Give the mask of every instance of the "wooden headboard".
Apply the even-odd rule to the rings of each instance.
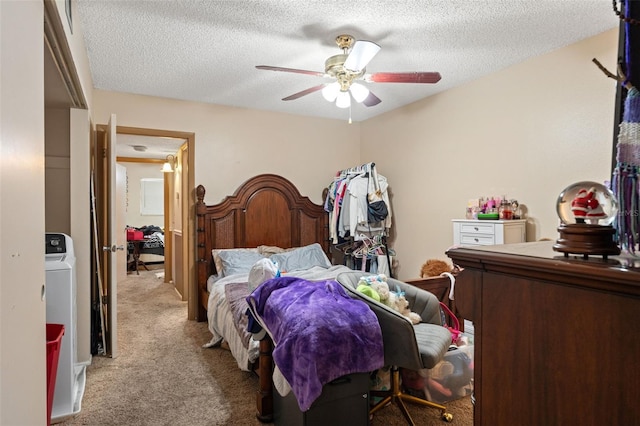
[[[216,271],[212,255],[212,249],[255,247],[266,245],[287,248],[303,246],[317,242],[321,244],[325,252],[329,256],[328,215],[322,205],[314,204],[307,196],[302,196],[294,185],[283,177],[272,174],[262,174],[247,180],[231,195],[218,204],[208,206],[204,203],[205,189],[201,184],[196,189],[196,218],[198,301],[198,320],[205,321],[208,299],[207,278]]]

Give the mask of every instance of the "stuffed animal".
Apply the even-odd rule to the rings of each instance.
[[[371,297],[403,315],[414,324],[420,323],[421,318],[417,313],[413,312],[409,309],[409,304],[403,293],[398,288],[395,292],[390,290],[387,280],[387,276],[382,274],[361,277],[358,283],[356,290]]]
[[[436,259],[429,259],[422,265],[421,269],[420,278],[440,276],[442,273],[447,272],[451,273],[454,269],[451,265],[446,262],[442,260]]]
[[[382,274],[377,275],[373,275],[360,277],[356,290],[373,298],[377,301],[387,304],[389,293],[388,285],[386,285],[386,276]]]
[[[421,322],[422,318],[416,313],[410,310],[409,306],[409,302],[405,298],[404,292],[396,292],[397,300],[398,312],[409,319],[413,324],[417,324]]]
[[[370,297],[378,302],[380,302],[380,296],[369,284],[365,283],[360,283],[357,287],[356,289],[357,291]]]

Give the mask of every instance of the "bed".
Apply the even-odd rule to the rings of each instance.
[[[263,174],[254,177],[243,183],[233,194],[217,204],[208,206],[204,202],[205,188],[201,185],[196,188],[196,207],[198,306],[198,320],[208,320],[213,337],[209,345],[216,345],[221,338],[227,341],[240,369],[256,371],[260,378],[257,399],[257,417],[263,421],[272,421],[272,344],[269,338],[258,342],[251,340],[245,349],[246,337],[237,332],[245,326],[239,323],[243,313],[241,304],[248,293],[247,281],[249,272],[245,269],[226,276],[220,276],[214,257],[214,250],[247,249],[249,253],[268,255],[281,250],[310,247],[319,248],[328,259],[329,251],[328,228],[328,216],[323,206],[314,203],[300,193],[292,183],[283,177],[272,174]],[[309,279],[332,279],[339,273],[349,269],[344,266],[331,266],[329,261],[329,265],[296,272],[296,276]]]
[[[137,228],[128,226],[127,229],[133,231],[139,231],[138,235],[142,235],[142,239],[144,242],[140,248],[140,254],[150,254],[164,256],[164,233],[161,227],[152,225]],[[133,249],[133,242],[128,239],[128,247],[130,251]]]

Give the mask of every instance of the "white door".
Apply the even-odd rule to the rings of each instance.
[[[114,359],[118,354],[117,345],[117,296],[118,262],[126,262],[126,252],[124,243],[125,233],[124,227],[118,230],[118,205],[116,195],[117,191],[116,152],[116,114],[111,114],[106,133],[105,168],[107,172],[105,190],[107,214],[107,226],[106,237],[102,245],[103,249],[107,254],[105,264],[106,273],[105,284],[105,294],[107,301],[107,352]]]

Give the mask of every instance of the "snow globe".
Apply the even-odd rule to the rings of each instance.
[[[615,219],[618,211],[617,200],[609,188],[602,184],[589,181],[582,181],[570,185],[559,194],[556,205],[556,210],[561,223],[557,230],[561,236],[553,247],[555,251],[563,252],[566,258],[570,253],[581,254],[586,259],[590,255],[602,255],[606,261],[608,255],[616,255],[621,252],[615,241],[615,229],[611,225]]]

